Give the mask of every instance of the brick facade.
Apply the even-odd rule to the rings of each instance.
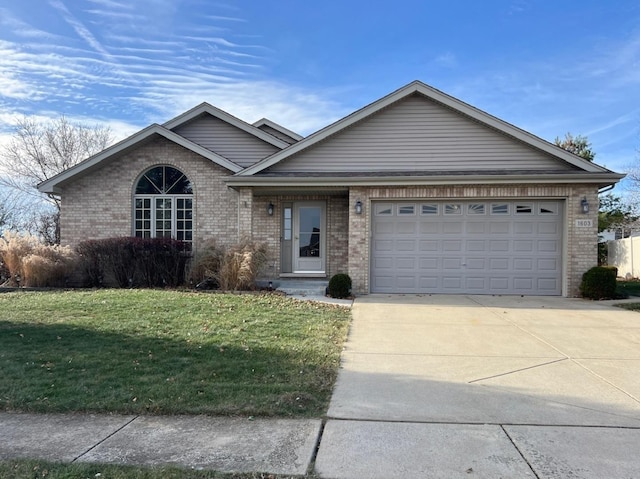
[[[371,201],[382,199],[394,200],[427,198],[438,199],[534,198],[564,200],[564,238],[563,291],[569,296],[577,296],[582,274],[597,263],[597,218],[598,202],[596,186],[563,184],[549,185],[473,185],[414,187],[351,187],[348,195],[284,195],[258,196],[249,188],[231,189],[224,183],[229,171],[194,153],[163,138],[156,138],[105,163],[101,168],[79,177],[62,191],[61,235],[63,244],[74,245],[83,240],[132,235],[133,190],[141,174],[153,166],[170,165],[179,169],[192,181],[194,190],[195,246],[214,236],[221,244],[233,244],[245,234],[268,244],[269,260],[262,276],[275,278],[281,274],[281,250],[282,204],[300,201],[322,201],[326,206],[326,272],[327,277],[346,271],[353,280],[354,292],[365,295],[370,290],[370,271]],[[590,212],[586,215],[581,212],[581,202],[584,197],[590,203]],[[592,226],[576,226],[577,219],[592,219]],[[363,205],[363,214],[356,214],[354,206],[359,199]],[[266,209],[269,202],[274,203],[274,216],[269,216]]]
[[[251,234],[254,239],[267,242],[269,254],[268,264],[262,274],[266,278],[275,278],[281,274],[281,265],[282,209],[284,203],[294,203],[300,201],[309,201],[325,203],[326,233],[326,276],[330,277],[335,274],[348,271],[348,229],[349,231],[347,208],[348,197],[344,196],[311,195],[307,196],[293,195],[273,195],[271,196],[255,196],[252,203],[251,228]],[[274,205],[274,216],[268,216],[267,209],[270,202]],[[246,212],[242,207],[241,216]]]
[[[159,165],[169,165],[179,169],[189,178],[193,185],[194,209],[194,236],[195,246],[207,239],[214,237],[223,244],[231,244],[237,241],[239,234],[238,210],[239,194],[223,182],[230,172],[195,153],[163,138],[157,138],[104,164],[101,168],[82,176],[67,186],[62,192],[61,227],[61,242],[66,245],[74,245],[84,240],[132,235],[133,221],[133,197],[136,184],[141,175],[150,168]]]
[[[382,199],[394,200],[427,198],[436,199],[480,199],[497,198],[510,199],[527,198],[565,200],[564,221],[564,239],[563,290],[566,295],[572,297],[579,296],[579,287],[583,273],[597,264],[597,213],[598,209],[597,186],[564,184],[552,185],[526,185],[464,185],[415,187],[373,188],[359,187],[350,189],[349,204],[349,271],[356,294],[367,294],[370,289],[370,255],[371,201]],[[358,199],[363,202],[364,210],[361,215],[357,215],[352,207]],[[590,212],[586,214],[581,213],[581,201],[585,197],[590,205]],[[577,219],[588,219],[593,223],[590,227],[576,226]]]

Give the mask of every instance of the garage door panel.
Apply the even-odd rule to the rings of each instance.
[[[531,240],[515,240],[513,245],[514,247],[514,251],[518,253],[531,253],[535,250],[533,250],[534,242]]]
[[[373,250],[375,255],[375,253],[384,252],[390,252],[394,251],[393,244],[393,240],[389,239],[385,240],[379,239],[373,241]]]
[[[395,250],[401,252],[414,252],[416,248],[416,240],[396,240],[395,243]]]
[[[442,283],[444,292],[450,292],[460,291],[462,287],[462,278],[458,276],[447,276],[443,278]]]
[[[438,266],[439,262],[439,258],[424,258],[420,257],[418,261],[419,269],[423,271],[426,270],[436,270],[440,268]]]
[[[375,225],[373,229],[375,234],[377,235],[381,235],[386,234],[393,235],[394,231],[394,224],[390,222],[380,222],[380,221],[375,223]]]
[[[517,235],[529,235],[534,233],[534,231],[535,225],[531,223],[527,222],[528,223],[521,222],[518,222],[514,223],[514,233]]]
[[[474,221],[469,221],[466,225],[466,233],[470,235],[482,235],[486,234],[487,226],[486,221],[482,222]]]
[[[443,242],[443,251],[450,252],[461,252],[463,243],[461,240],[449,240]]]
[[[467,257],[466,260],[466,268],[469,270],[485,270],[487,261],[485,258],[471,258]]]
[[[505,292],[509,290],[510,282],[508,277],[490,277],[490,290],[498,292]]]
[[[416,263],[414,258],[398,258],[395,265],[398,270],[412,270],[416,269]]]
[[[427,222],[421,222],[419,226],[419,230],[420,234],[426,235],[433,234],[437,234],[441,233],[441,223],[433,221]]]
[[[492,271],[500,271],[500,270],[504,271],[510,269],[510,260],[507,258],[489,258],[489,270]]]
[[[555,278],[539,278],[537,282],[537,287],[539,291],[543,292],[547,291],[551,294],[558,289],[558,280]]]
[[[523,292],[527,293],[533,291],[533,287],[534,283],[533,279],[529,277],[516,277],[513,281],[513,285],[515,292]]]
[[[389,257],[382,257],[378,256],[373,258],[373,265],[376,270],[384,270],[382,269],[392,270],[394,262],[393,258]]]
[[[483,292],[487,289],[486,286],[486,278],[482,277],[467,277],[465,281],[466,290],[467,288],[471,292]]]
[[[398,287],[407,290],[412,291],[416,289],[416,283],[417,279],[415,276],[411,276],[397,275],[396,280]]]
[[[490,240],[490,251],[495,252],[509,252],[511,248],[510,247],[510,241],[508,240],[497,240],[494,239]]]
[[[487,249],[485,240],[467,240],[466,243],[466,251],[469,252],[483,252]]]
[[[489,222],[489,230],[490,234],[495,235],[502,235],[510,233],[511,228],[511,224],[503,221],[497,222]]]
[[[532,258],[515,258],[513,262],[514,268],[517,271],[532,271],[534,262]]]
[[[410,203],[399,201],[385,201],[390,214],[373,214],[371,276],[372,292],[511,294],[534,294],[561,295],[562,209],[562,203],[557,201],[510,201],[501,200],[442,202],[414,200]]]
[[[409,234],[411,235],[415,235],[417,231],[417,225],[413,222],[403,222],[405,221],[398,223],[396,227],[396,233],[400,235],[405,235]]]
[[[538,258],[537,261],[537,269],[540,271],[556,271],[559,267],[557,259],[553,258]]]
[[[420,240],[419,243],[419,250],[422,252],[436,252],[440,250],[440,242],[437,240]]]
[[[558,243],[557,241],[549,240],[540,240],[542,241],[538,241],[538,251],[541,252],[555,253],[558,249]]]
[[[444,270],[458,270],[462,268],[462,265],[461,258],[448,258],[446,257],[442,259],[442,265]]]
[[[419,276],[419,286],[422,291],[427,290],[433,290],[438,288],[439,281],[439,277],[429,276]]]
[[[462,223],[458,222],[447,222],[442,225],[442,230],[444,234],[461,234],[463,230],[463,227]]]
[[[537,233],[540,235],[557,235],[559,232],[559,227],[558,223],[554,222],[545,222],[537,223]]]

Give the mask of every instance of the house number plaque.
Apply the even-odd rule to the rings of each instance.
[[[579,228],[589,228],[593,226],[593,220],[591,219],[576,219],[575,225]]]

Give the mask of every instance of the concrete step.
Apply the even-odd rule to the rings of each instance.
[[[258,282],[259,286],[264,287],[268,287],[270,283],[273,288],[283,292],[288,295],[295,296],[325,296],[328,284],[328,280],[324,279],[304,279],[294,278],[290,279],[286,278],[279,278],[272,280],[262,280]]]

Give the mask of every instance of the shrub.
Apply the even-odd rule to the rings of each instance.
[[[90,240],[80,243],[77,248],[78,253],[81,257],[84,270],[91,286],[101,286],[106,276],[111,275],[119,287],[141,286],[152,287],[161,287],[166,286],[175,287],[184,283],[186,264],[190,256],[189,245],[183,242],[167,238],[152,238],[119,237],[100,240]]]
[[[580,291],[583,297],[596,300],[605,299],[611,299],[615,298],[617,285],[616,281],[617,275],[617,267],[610,267],[598,266],[592,268],[583,274],[582,281],[580,287]]]
[[[5,233],[0,240],[0,256],[9,274],[8,284],[15,286],[19,285],[35,287],[57,287],[66,285],[66,280],[73,270],[75,264],[76,256],[71,248],[57,245],[50,246],[42,244],[37,237],[30,235],[22,235],[14,233]],[[20,283],[16,280],[20,277]]]
[[[334,298],[345,298],[349,296],[351,291],[352,281],[348,274],[342,273],[338,273],[330,279],[328,287],[329,295]]]
[[[232,246],[225,252],[216,278],[221,289],[226,290],[248,290],[255,288],[255,280],[261,269],[267,261],[267,248],[265,243],[257,242],[249,238],[244,238],[237,244]]]
[[[105,255],[103,250],[104,246],[102,241],[92,240],[87,240],[80,243],[76,246],[76,251],[79,257],[79,266],[86,276],[87,280],[87,286],[94,287],[99,287],[104,286],[106,265],[105,262]]]
[[[219,245],[215,239],[210,239],[205,242],[198,250],[193,258],[192,258],[188,274],[189,282],[199,288],[211,289],[219,287],[218,279],[224,256],[224,249]]]

